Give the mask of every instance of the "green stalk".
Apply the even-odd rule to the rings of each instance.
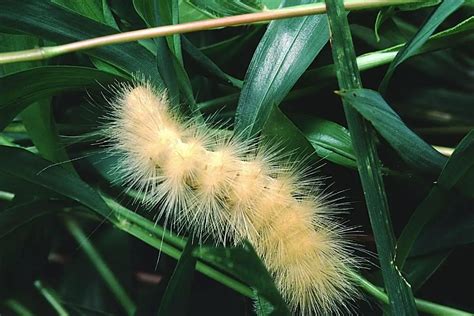
[[[41,294],[44,297],[57,313],[60,316],[68,316],[69,314],[59,301],[56,296],[51,289],[48,288],[44,286],[40,280],[35,280],[34,285],[38,290]]]
[[[463,316],[472,315],[472,313],[467,312],[442,305],[424,300],[420,299],[415,299],[415,303],[418,311],[430,314],[431,315],[449,315],[456,316],[454,315]],[[384,304],[388,304],[389,300],[387,294],[380,288],[371,283],[367,280],[358,274],[350,270],[351,278],[366,292]]]
[[[378,253],[385,285],[388,294],[390,309],[393,315],[417,315],[414,299],[409,285],[403,278],[394,263],[396,242],[390,220],[388,204],[381,172],[380,162],[376,151],[374,139],[374,132],[368,122],[364,120],[360,114],[348,104],[343,101],[344,110],[356,156],[359,174],[364,192],[365,198]],[[345,90],[363,88],[357,66],[355,52],[344,6],[342,0],[326,0],[329,22],[331,33],[333,57],[340,89]]]
[[[25,306],[16,300],[14,299],[9,299],[3,303],[6,306],[16,313],[16,315],[23,316],[34,316],[34,314]]]
[[[178,34],[207,30],[224,27],[241,25],[308,15],[326,13],[326,7],[324,3],[309,4],[263,11],[252,13],[198,21],[180,24],[170,25],[127,32],[94,38],[57,46],[43,47],[20,51],[4,53],[0,53],[0,64],[47,59],[68,53],[80,51],[109,45]],[[347,10],[357,10],[379,8],[391,5],[399,5],[420,2],[423,0],[346,0],[344,5]]]
[[[66,227],[84,251],[95,267],[117,300],[122,306],[126,312],[127,315],[134,315],[136,308],[135,304],[133,302],[112,272],[100,254],[92,244],[77,222],[70,217],[66,217],[65,220]]]
[[[148,231],[152,231],[156,235],[160,236],[169,243],[178,248],[184,249],[186,242],[185,240],[171,233],[159,225],[153,223],[147,219],[132,211],[124,207],[109,197],[105,195],[101,194],[101,196],[109,207],[114,210],[115,215],[118,216],[118,223],[115,224],[120,227],[126,227],[130,223],[135,223]]]

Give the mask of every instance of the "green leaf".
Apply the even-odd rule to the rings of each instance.
[[[319,157],[326,159],[334,163],[347,167],[355,169],[357,168],[356,160],[349,132],[345,127],[333,122],[318,118],[306,118],[297,121],[296,125],[300,127],[302,132],[314,148]],[[300,125],[299,122],[305,122]]]
[[[368,89],[355,89],[346,91],[339,92],[345,102],[353,107],[366,119],[371,122],[374,127],[384,138],[398,153],[405,162],[412,168],[425,173],[434,174],[438,175],[447,159],[425,142],[405,125],[395,111],[389,106],[378,92]]]
[[[216,247],[208,247],[204,246],[196,249],[194,253],[197,258],[201,258],[214,265],[254,288],[258,295],[264,297],[269,303],[273,305],[273,311],[274,315],[291,315],[279,292],[276,288],[270,275],[253,249],[247,242],[241,247],[230,248]]]
[[[186,37],[183,37],[183,48],[188,55],[206,72],[221,80],[230,84],[237,88],[242,88],[242,81],[235,78],[227,74],[223,71],[208,57],[199,49],[192,44]]]
[[[444,167],[435,185],[413,214],[401,234],[397,244],[397,261],[402,267],[416,242],[417,248],[414,255],[419,255],[435,251],[448,249],[457,245],[473,242],[474,236],[472,228],[474,224],[474,217],[471,210],[463,211],[457,203],[452,203],[453,198],[459,200],[461,196],[453,196],[450,191],[456,190],[465,194],[466,203],[471,206],[474,195],[474,131],[471,131],[460,143]],[[444,210],[444,215],[436,219],[430,226],[426,227],[429,222],[434,220]],[[446,210],[452,205],[454,209],[451,211]]]
[[[176,316],[187,315],[189,311],[189,297],[191,293],[192,281],[196,263],[196,259],[192,254],[194,247],[191,240],[189,238],[168,284],[165,292],[162,298],[158,314],[159,316],[176,315]]]
[[[96,21],[115,28],[115,29],[119,29],[112,15],[110,8],[105,0],[91,0],[84,2],[80,2],[73,0],[53,0],[52,2]]]
[[[191,4],[186,0],[179,0],[179,20],[183,23],[197,21],[210,18],[212,17],[198,8]]]
[[[220,17],[243,14],[257,12],[261,11],[263,8],[263,3],[259,0],[242,0],[230,1],[208,0],[183,0],[190,4],[207,16],[216,18]]]
[[[392,18],[395,12],[395,7],[393,6],[389,6],[391,7],[384,8],[378,12],[375,23],[374,27],[374,31],[377,43],[378,42],[380,42],[380,37],[379,35],[380,29],[383,23],[388,19]]]
[[[16,31],[28,33],[57,43],[65,43],[118,33],[115,29],[65,9],[47,1],[23,0],[25,1],[6,0],[0,2],[0,30]],[[159,84],[161,79],[155,65],[155,58],[152,53],[142,46],[137,43],[125,43],[123,44],[112,45],[96,48],[84,52],[87,54],[96,57],[115,66],[128,74],[133,74],[140,73]]]
[[[91,68],[71,66],[44,66],[30,69],[5,76],[0,78],[0,131],[19,113],[30,104],[37,100],[53,96],[60,92],[66,91],[81,90],[91,87],[97,87],[97,83],[107,83],[120,78],[115,75]]]
[[[397,55],[390,65],[379,87],[379,91],[385,92],[389,82],[396,68],[403,62],[415,53],[426,42],[436,29],[446,18],[463,4],[464,0],[452,0],[448,1],[443,1],[423,25],[417,32],[413,38],[397,53]]]
[[[310,157],[315,152],[321,158],[346,167],[355,168],[357,167],[349,133],[345,128],[333,122],[310,116],[297,116],[290,119],[276,107],[273,110],[261,133],[272,143],[277,143],[287,151],[302,157]]]
[[[168,46],[166,38],[160,37],[153,39],[154,45],[157,52],[156,62],[157,68],[163,80],[169,96],[173,103],[179,104],[179,89],[177,77],[172,55],[170,48]],[[159,5],[159,1],[153,0],[154,1],[134,0],[133,3],[137,12],[142,18],[148,27],[155,27],[163,24],[161,16],[170,12],[161,12]]]
[[[5,146],[0,146],[0,173],[1,177],[9,177],[14,178],[22,182],[24,186],[35,192],[36,188],[38,187],[80,203],[106,218],[110,217],[111,211],[99,195],[87,184],[62,167],[56,165],[52,165],[50,161],[45,160],[23,149]]]
[[[183,66],[180,35],[177,34],[172,36],[155,38],[154,41],[157,52],[156,62],[158,70],[163,79],[172,103],[178,105],[180,104],[179,97],[179,91],[181,91],[186,100],[186,103],[194,110],[196,110],[194,97],[190,80]],[[134,5],[136,10],[149,27],[173,24],[177,24],[179,15],[177,2],[174,0],[172,2],[164,1],[154,1],[134,0]]]
[[[285,152],[290,152],[302,157],[310,157],[314,150],[309,142],[295,124],[276,106],[272,111],[262,131],[262,135],[267,139],[270,144],[278,143],[279,147],[285,148]]]
[[[437,184],[445,190],[449,190],[455,188],[464,193],[469,197],[474,198],[474,176],[473,172],[474,164],[474,130],[471,130],[462,140],[456,148],[440,175]]]
[[[33,143],[43,157],[54,162],[65,162],[70,160],[64,147],[61,143],[56,129],[56,125],[52,114],[51,101],[50,97],[49,98],[39,99],[21,112],[21,119]],[[38,39],[30,36],[5,34],[0,36],[0,40],[3,43],[2,50],[10,51],[31,49],[38,45]],[[3,65],[3,73],[7,74],[39,66],[41,66],[42,62],[24,62],[20,63]],[[64,163],[64,166],[75,172],[71,163]]]
[[[107,285],[109,289],[115,297],[116,301],[121,305],[126,314],[130,316],[135,314],[136,306],[118,279],[114,274],[106,261],[90,240],[90,236],[86,235],[79,224],[71,217],[65,217],[65,224],[68,230],[85,253],[101,277]]]
[[[343,99],[344,109],[357,161],[359,174],[361,180],[371,224],[373,231],[386,291],[388,295],[390,311],[395,315],[417,315],[413,294],[409,285],[401,275],[393,260],[395,256],[395,238],[391,222],[387,199],[381,174],[381,168],[376,151],[373,132],[367,122]],[[363,88],[357,66],[355,53],[343,0],[326,0],[326,4],[331,34],[332,53],[339,85],[342,90]]]
[[[314,15],[299,18],[295,18],[271,22],[268,27],[255,52],[246,74],[235,117],[235,129],[236,133],[245,137],[250,137],[260,132],[274,107],[278,106],[299,78],[326,44],[329,37],[326,15]],[[313,1],[305,1],[289,0],[285,2],[285,6],[308,3]]]

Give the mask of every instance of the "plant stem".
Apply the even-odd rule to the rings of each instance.
[[[395,253],[395,238],[391,223],[389,209],[382,176],[380,163],[375,146],[373,129],[352,106],[343,101],[343,105],[356,157],[359,174],[363,189],[370,220],[373,231],[385,286],[388,293],[390,311],[394,315],[416,315],[417,313],[413,296],[410,286],[403,278],[394,263]],[[343,10],[342,0],[326,0],[330,28],[333,57],[339,88],[343,90],[362,88],[361,78],[357,65],[354,48],[346,14]]]
[[[321,14],[326,12],[326,7],[324,3],[309,4],[263,11],[259,12],[191,22],[182,24],[170,25],[127,32],[94,38],[57,46],[43,47],[20,51],[4,53],[0,54],[0,64],[47,59],[64,54],[109,45],[129,42],[157,37],[207,30],[224,27],[242,25],[273,20],[317,14]],[[344,4],[346,10],[358,10],[376,8],[392,5],[397,5],[420,2],[422,0],[346,0]]]
[[[52,291],[52,290],[44,286],[40,280],[35,280],[34,285],[43,296],[50,304],[57,313],[60,316],[68,316],[69,314],[59,301],[56,296]]]
[[[5,301],[4,304],[6,306],[16,313],[16,315],[23,316],[34,316],[34,314],[25,306],[18,301],[14,299],[9,299]]]
[[[432,315],[457,315],[462,316],[473,315],[470,313],[435,303],[420,299],[415,299],[415,303],[418,311],[428,313]],[[380,288],[371,283],[367,280],[358,274],[350,270],[351,277],[362,289],[382,303],[388,304],[389,300],[387,294]]]
[[[84,233],[82,229],[76,221],[70,217],[66,217],[65,220],[66,227],[92,262],[107,285],[117,300],[122,306],[128,315],[133,315],[136,309],[135,305],[106,263],[100,254],[91,243],[88,236]]]

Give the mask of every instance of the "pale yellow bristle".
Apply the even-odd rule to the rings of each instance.
[[[176,227],[185,227],[193,231],[200,241],[210,235],[216,242],[238,244],[245,240],[249,240],[273,277],[278,288],[294,312],[304,315],[312,314],[323,315],[337,313],[345,308],[347,302],[356,292],[349,281],[348,272],[357,263],[343,238],[343,231],[332,215],[333,211],[319,195],[313,181],[305,179],[304,172],[293,165],[280,165],[275,152],[262,150],[256,152],[254,147],[211,130],[197,120],[186,121],[178,117],[170,108],[165,93],[155,93],[148,83],[135,86],[123,89],[121,95],[113,103],[109,126],[106,130],[112,149],[124,156],[117,168],[125,182],[132,187],[142,190],[144,203],[150,206],[160,205],[160,215]]]

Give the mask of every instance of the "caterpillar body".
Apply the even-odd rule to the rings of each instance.
[[[148,83],[133,84],[119,87],[117,96],[112,101],[105,134],[112,150],[124,156],[116,169],[124,182],[142,192],[144,204],[149,207],[160,206],[159,216],[176,227],[185,227],[192,230],[200,239],[210,236],[219,243],[223,244],[227,241],[237,244],[247,239],[251,243],[273,277],[277,287],[294,312],[303,315],[318,315],[337,314],[349,308],[347,302],[357,294],[349,278],[349,270],[358,264],[352,252],[352,245],[342,237],[347,230],[334,218],[335,208],[326,201],[317,181],[308,179],[307,172],[296,164],[282,164],[276,151],[258,149],[251,143],[227,136],[197,120],[184,119],[170,108],[166,93],[155,90]]]

